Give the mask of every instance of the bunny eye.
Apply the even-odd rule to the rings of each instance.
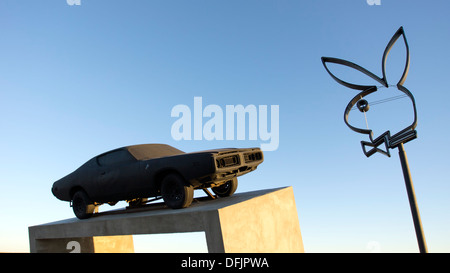
[[[368,101],[364,99],[362,99],[358,101],[356,105],[357,107],[360,111],[361,112],[366,112],[368,111],[370,107]]]

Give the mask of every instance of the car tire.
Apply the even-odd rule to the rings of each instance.
[[[192,185],[190,185],[180,176],[176,174],[170,174],[165,176],[162,182],[161,187],[161,193],[165,204],[169,207],[173,209],[187,208],[192,202],[193,200],[193,194],[194,190]]]
[[[88,196],[84,191],[81,190],[76,192],[73,196],[72,201],[72,205],[75,216],[80,219],[85,219],[90,218],[93,214],[95,210],[95,206]]]
[[[211,189],[217,196],[222,197],[227,197],[233,195],[236,190],[238,186],[238,181],[236,177],[219,186],[211,188]]]

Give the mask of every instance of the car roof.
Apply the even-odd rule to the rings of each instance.
[[[142,144],[138,145],[125,146],[121,149],[127,149],[129,153],[138,160],[146,160],[150,159],[176,155],[183,154],[184,152],[166,144]]]

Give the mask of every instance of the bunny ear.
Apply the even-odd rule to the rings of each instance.
[[[386,65],[386,61],[389,53],[393,46],[400,37],[402,35],[403,39],[405,45],[406,51],[406,62],[403,74],[399,81],[398,80],[397,86],[399,85],[403,85],[406,79],[409,69],[410,61],[409,52],[409,48],[406,37],[404,32],[403,27],[400,27],[390,40],[384,52],[382,60],[382,65],[383,81],[387,82],[385,70]]]
[[[367,89],[375,87],[375,85],[361,85],[350,83],[347,82],[342,80],[337,77],[332,73],[331,72],[327,66],[327,63],[332,63],[346,66],[356,70],[363,73],[373,79],[382,84],[382,85],[387,87],[387,83],[382,79],[377,76],[371,72],[360,66],[352,62],[341,59],[329,57],[322,57],[322,62],[325,68],[332,78],[338,82],[339,83],[349,88],[355,89],[358,90],[367,90]]]

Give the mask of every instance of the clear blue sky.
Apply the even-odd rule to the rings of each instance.
[[[418,139],[405,145],[408,156],[429,252],[450,252],[450,194],[448,134],[450,117],[446,104],[450,99],[447,83],[450,40],[449,1],[381,0],[380,6],[369,6],[365,0],[341,1],[196,0],[170,1],[81,0],[81,6],[69,6],[65,0],[42,1],[2,0],[0,4],[0,162],[0,251],[28,251],[28,226],[74,217],[69,205],[54,198],[50,191],[52,183],[75,169],[93,156],[111,149],[131,144],[148,143],[167,143],[187,152],[218,147],[236,147],[259,146],[262,140],[173,140],[170,129],[177,118],[171,117],[171,109],[180,103],[193,108],[194,96],[201,96],[204,106],[214,104],[225,110],[226,105],[279,105],[279,148],[265,153],[265,161],[256,171],[241,177],[238,192],[285,186],[293,186],[305,250],[309,252],[369,252],[374,244],[381,252],[418,252],[417,243],[397,151],[393,149],[391,159],[378,154],[366,159],[359,144],[365,137],[348,129],[343,120],[344,108],[356,92],[339,85],[327,74],[320,60],[321,56],[339,57],[355,62],[381,76],[381,56],[388,41],[400,26],[404,27],[410,48],[411,66],[405,85],[415,96],[418,110]],[[404,99],[371,107],[368,114],[369,122],[382,120],[386,130],[411,117],[403,117]],[[147,238],[147,243],[135,240],[141,251],[158,251],[158,242],[171,241],[175,245],[182,241],[189,251],[206,251],[202,234]],[[404,49],[400,44],[393,49],[388,62],[388,78],[393,84],[403,67]],[[345,69],[341,75],[364,83],[366,79]],[[353,112],[355,122],[365,122],[359,112]],[[389,88],[384,96],[398,95],[399,91]]]

